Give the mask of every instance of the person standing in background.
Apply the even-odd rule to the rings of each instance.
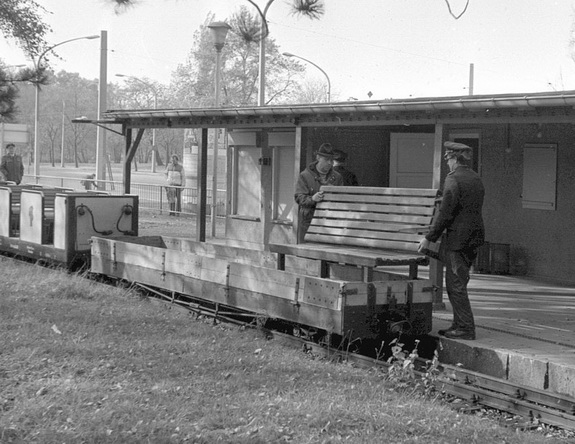
[[[96,176],[97,175],[93,173],[88,175],[87,175],[84,180],[81,181],[81,183],[87,191],[93,189],[91,188],[98,189],[98,186],[95,180]]]
[[[344,186],[358,186],[359,184],[357,177],[354,173],[346,168],[346,162],[349,154],[341,150],[337,149],[334,152],[333,165],[333,169],[337,172],[342,176]]]
[[[2,158],[0,167],[0,171],[5,178],[5,180],[15,182],[16,184],[20,184],[24,173],[24,168],[21,156],[15,153],[15,145],[11,143],[6,145],[6,154]]]
[[[179,157],[175,154],[171,156],[172,162],[167,167],[165,174],[167,179],[168,185],[166,189],[168,200],[170,207],[169,215],[178,215],[181,211],[181,195],[183,187],[185,187],[185,174],[183,166],[179,162]]]

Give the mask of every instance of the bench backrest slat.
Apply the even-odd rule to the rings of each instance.
[[[422,236],[429,228],[436,208],[438,189],[428,189],[361,187],[345,187],[323,186],[324,200],[317,204],[313,219],[305,237],[305,241],[347,246],[357,246],[384,249],[415,251]]]
[[[366,203],[347,203],[334,201],[330,201],[329,211],[337,210],[357,212],[373,212],[380,213],[384,211],[391,214],[419,214],[427,216],[433,215],[434,207],[424,206],[425,205],[403,204],[399,203],[392,205],[386,205]],[[320,210],[324,207],[320,204],[317,208]]]
[[[321,220],[321,218],[326,218],[323,220],[328,220],[332,219],[337,220],[358,220],[369,221],[373,223],[378,222],[394,222],[412,225],[413,224],[420,224],[418,225],[428,224],[432,215],[424,216],[419,215],[378,213],[373,212],[369,213],[331,211],[323,206],[321,210],[316,210],[315,219]]]

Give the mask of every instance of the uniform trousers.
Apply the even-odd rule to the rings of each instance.
[[[470,277],[470,268],[477,255],[477,249],[458,250],[458,251],[449,250],[445,252],[445,261],[446,273],[445,280],[446,288],[449,300],[452,306],[453,314],[453,327],[456,329],[474,333],[475,329],[474,319],[468,295],[467,287]]]

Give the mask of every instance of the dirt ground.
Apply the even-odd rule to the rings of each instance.
[[[157,235],[162,236],[188,238],[195,238],[196,234],[196,220],[195,216],[189,215],[169,216],[167,212],[160,213],[159,211],[149,210],[142,210],[139,215],[139,236],[152,236]],[[223,218],[218,218],[216,228],[217,237],[223,237],[224,233],[224,222]],[[211,237],[211,221],[209,216],[206,221],[206,238]]]

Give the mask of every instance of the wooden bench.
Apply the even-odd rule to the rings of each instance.
[[[409,266],[409,279],[417,279],[418,265],[427,265],[428,257],[417,251],[419,241],[428,230],[438,202],[438,189],[412,189],[396,188],[323,186],[324,200],[317,204],[311,224],[302,244],[270,244],[270,251],[278,253],[278,269],[285,270],[285,256],[289,255],[321,261],[320,268],[320,277],[330,277],[330,269],[337,264],[360,267],[362,271],[361,279],[365,282],[374,281],[374,268],[386,266]]]

